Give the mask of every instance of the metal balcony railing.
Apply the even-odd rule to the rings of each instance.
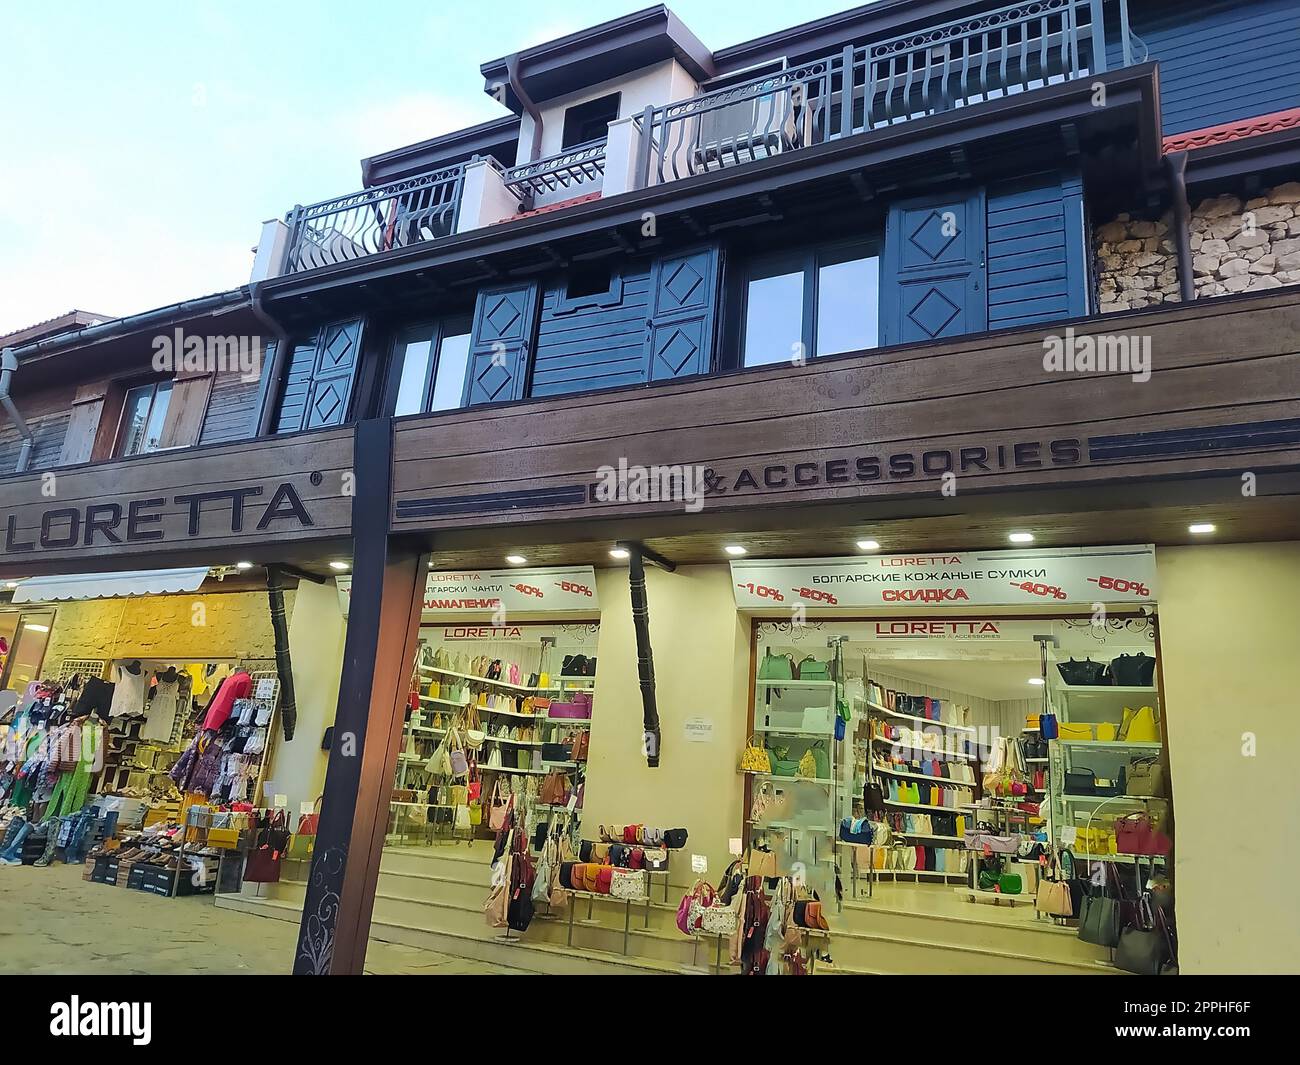
[[[526,206],[530,207],[535,196],[572,189],[575,193],[597,190],[605,172],[606,143],[603,139],[572,148],[559,154],[506,169],[503,174],[504,182]]]
[[[284,274],[308,270],[444,237],[455,231],[463,183],[463,167],[459,165],[303,207],[295,207],[286,218],[290,230]]]
[[[646,109],[638,120],[640,147],[633,179],[639,188],[745,163],[889,125],[1103,72],[1107,69],[1107,10],[1117,13],[1118,52],[1125,67],[1134,63],[1126,0],[1027,0],[885,40],[844,48],[841,52],[688,100]]]

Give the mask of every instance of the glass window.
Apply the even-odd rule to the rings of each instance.
[[[53,621],[53,613],[23,613],[19,619],[14,637],[10,640],[10,650],[4,665],[4,687],[22,693],[31,682],[40,678],[40,672]]]
[[[401,374],[394,411],[395,416],[422,412],[430,362],[430,353],[432,345],[430,340],[412,341],[406,344],[402,356]]]
[[[799,345],[803,343],[804,276],[803,271],[750,279],[746,297],[743,365],[753,366],[792,361],[799,353]]]
[[[440,342],[436,376],[430,409],[434,411],[459,408],[462,400],[470,347],[470,333],[466,331],[444,336]]]
[[[128,390],[124,400],[121,431],[119,435],[119,456],[129,456],[151,452],[159,448],[168,409],[172,387],[171,380],[152,384],[133,387]]]
[[[871,257],[854,259],[820,266],[817,279],[816,356],[875,348],[878,344],[878,258]]]

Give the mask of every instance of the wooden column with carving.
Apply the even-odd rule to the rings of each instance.
[[[392,422],[377,418],[357,425],[355,448],[356,493],[353,510],[353,580],[339,697],[320,819],[293,968],[295,974],[360,974],[363,967],[394,773],[403,726],[427,572],[427,554],[388,538],[392,465]]]

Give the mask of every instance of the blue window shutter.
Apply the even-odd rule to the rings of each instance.
[[[529,358],[537,315],[539,285],[536,281],[481,290],[477,297],[463,401],[464,406],[513,400],[524,397]]]
[[[650,298],[646,329],[646,381],[670,379],[708,372],[711,368],[718,275],[717,248],[710,246],[664,257],[657,261],[651,273]]]
[[[891,204],[886,227],[885,269],[881,287],[881,311],[883,342],[889,344],[921,342],[979,331],[987,327],[985,208],[983,189],[974,190],[962,197],[932,196]]]

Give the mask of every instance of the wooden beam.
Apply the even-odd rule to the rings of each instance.
[[[427,554],[390,542],[387,533],[387,502],[391,488],[392,426],[386,418],[360,422],[356,430],[357,505],[353,513],[353,585],[339,697],[319,825],[293,969],[295,974],[358,974],[362,972],[397,757],[413,665],[427,571]]]

